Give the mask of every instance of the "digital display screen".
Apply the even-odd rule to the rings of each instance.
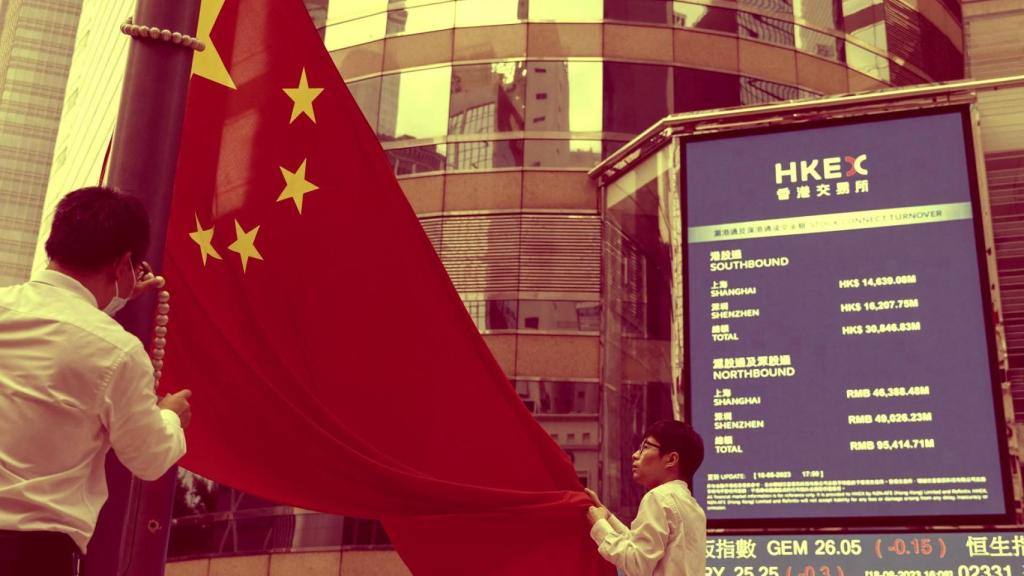
[[[760,536],[708,536],[706,543],[706,576],[1024,576],[1024,534],[1017,532],[929,532],[925,533],[782,535]]]
[[[852,518],[904,524],[908,518],[937,519],[1005,516],[1008,511],[1005,463],[989,301],[980,230],[977,189],[966,107],[940,111],[683,140],[683,207],[687,241],[685,270],[685,363],[690,420],[705,440],[706,457],[695,481],[695,492],[713,525],[728,526],[767,520],[819,519],[818,524],[849,525]]]

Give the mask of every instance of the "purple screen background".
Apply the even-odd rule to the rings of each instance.
[[[798,481],[802,470],[823,470],[825,480],[839,479],[956,476],[987,476],[988,497],[985,501],[766,504],[707,511],[709,519],[937,516],[1003,514],[1004,499],[989,352],[973,219],[862,230],[689,244],[686,252],[689,403],[693,424],[705,439],[706,458],[695,482],[697,501],[706,502],[707,474],[747,472],[791,470]],[[937,115],[892,119],[784,132],[685,142],[686,220],[690,226],[956,202],[972,202],[961,113],[948,112]],[[856,196],[777,200],[773,165],[778,162],[868,153],[870,191]],[[758,356],[790,353],[797,373],[793,378],[712,381],[712,359],[725,356]],[[765,419],[765,429],[724,431],[743,447],[743,455],[714,453],[714,411],[732,411],[734,419]],[[710,251],[742,249],[744,259],[787,256],[791,263],[785,267],[710,273]],[[934,437],[935,449],[850,452],[850,440]],[[848,414],[905,412],[931,410],[934,422],[878,425],[849,425]],[[930,385],[930,397],[847,400],[846,389]],[[855,336],[842,335],[843,324],[920,320],[921,332]],[[842,301],[919,298],[919,309],[840,314]],[[916,285],[840,290],[839,279],[917,274]],[[728,299],[732,308],[760,308],[760,318],[710,320],[711,303]],[[761,395],[762,405],[713,408],[715,388],[731,388],[734,396]],[[732,287],[757,286],[757,295],[711,299],[711,282],[723,279]],[[711,325],[726,322],[742,339],[738,342],[711,342]]]

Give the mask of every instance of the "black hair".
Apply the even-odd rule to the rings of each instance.
[[[644,438],[652,438],[660,445],[659,454],[664,455],[675,451],[679,456],[679,472],[680,478],[692,486],[692,478],[704,459],[704,451],[703,440],[690,424],[674,420],[661,420],[652,424],[645,432]]]
[[[144,206],[138,198],[109,188],[101,187],[87,187],[70,192],[59,202],[54,216],[50,235],[45,245],[48,256],[57,263],[70,269],[85,272],[97,272],[114,261],[126,252],[130,252],[133,262],[138,263],[144,258],[149,245],[150,223]]]

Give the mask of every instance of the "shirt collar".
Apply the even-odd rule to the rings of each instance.
[[[43,269],[33,273],[31,277],[31,281],[38,282],[57,287],[66,290],[90,303],[93,307],[98,307],[95,296],[84,285],[74,278],[58,271],[50,269]]]
[[[681,479],[676,479],[669,482],[670,483],[678,483],[679,486],[685,491],[686,491],[688,495],[690,492],[689,487],[685,481]]]

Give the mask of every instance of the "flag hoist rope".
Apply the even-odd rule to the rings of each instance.
[[[170,294],[167,290],[162,290],[158,292],[153,342],[150,353],[154,370],[154,388],[158,388],[160,379],[162,375],[163,360],[165,352],[169,307]]]
[[[184,34],[166,29],[162,29],[152,26],[137,25],[132,23],[132,19],[130,17],[120,28],[121,32],[134,38],[142,40],[149,39],[170,42],[174,44],[179,44],[187,48],[200,52],[206,49],[204,43],[194,37]]]

